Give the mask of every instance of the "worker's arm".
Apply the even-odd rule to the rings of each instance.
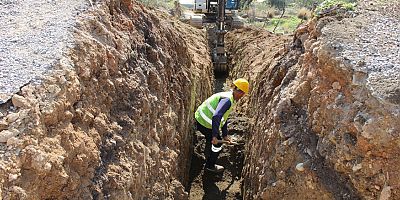
[[[231,142],[231,141],[227,134],[228,134],[227,126],[228,122],[228,121],[227,119],[223,127],[222,128],[222,136],[223,140],[228,141],[230,144]]]
[[[219,135],[220,131],[219,132],[219,128],[221,121],[221,120],[226,111],[230,108],[231,104],[229,98],[221,98],[218,104],[215,112],[212,118],[212,132],[213,140]],[[222,127],[223,134],[227,135],[227,123],[225,123],[223,129]]]
[[[227,137],[228,132],[227,128],[228,120],[226,120],[226,121],[222,128],[222,136],[223,138]]]

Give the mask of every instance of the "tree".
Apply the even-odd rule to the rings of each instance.
[[[284,10],[286,5],[286,1],[285,3],[286,0],[267,0],[267,3],[272,6],[275,7],[280,10]]]

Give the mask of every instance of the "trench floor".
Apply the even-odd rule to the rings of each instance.
[[[194,138],[195,142],[194,152],[192,156],[192,161],[189,180],[190,180],[190,190],[189,188],[190,195],[189,199],[195,200],[200,199],[207,199],[211,200],[224,199],[242,199],[241,190],[241,183],[242,181],[241,174],[243,166],[244,154],[244,141],[240,135],[232,135],[240,144],[238,145],[225,145],[218,159],[217,164],[224,166],[225,170],[221,173],[213,173],[204,170],[205,159],[204,155],[205,139],[203,135],[199,132],[197,130]]]

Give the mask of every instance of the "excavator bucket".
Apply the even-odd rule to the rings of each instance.
[[[228,71],[227,66],[227,58],[226,54],[219,55],[217,54],[213,54],[212,60],[213,59],[214,70],[217,72],[226,72]]]
[[[190,18],[189,22],[190,24],[191,25],[197,28],[203,28],[203,15],[192,15]]]

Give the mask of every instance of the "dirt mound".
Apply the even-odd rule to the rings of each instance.
[[[292,41],[281,50],[273,50],[274,38],[267,33],[260,34],[261,31],[248,29],[231,35],[229,41],[232,60],[236,65],[231,73],[233,77],[248,77],[253,85],[248,102],[241,102],[248,115],[252,116],[253,122],[250,126],[251,136],[246,147],[243,175],[244,199],[378,199],[396,199],[399,195],[399,138],[400,128],[398,122],[399,105],[398,96],[400,66],[398,54],[399,20],[394,14],[387,14],[381,9],[370,5],[356,12],[339,16],[327,16],[317,20],[313,20],[298,29]]]
[[[191,127],[194,107],[212,92],[211,70],[211,59],[203,52],[208,52],[205,32],[170,19],[167,15],[148,10],[141,5],[130,1],[115,1],[100,1],[77,17],[76,26],[67,33],[69,38],[74,41],[72,47],[64,52],[64,56],[56,63],[54,72],[45,77],[41,84],[28,84],[9,102],[1,106],[0,124],[1,138],[0,170],[1,196],[7,199],[182,199],[188,198],[183,186],[187,184],[190,163],[189,152],[192,139]],[[46,1],[31,10],[47,6],[52,2]]]

